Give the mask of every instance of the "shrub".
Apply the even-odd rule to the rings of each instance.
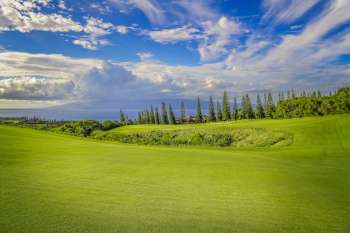
[[[291,143],[291,139],[290,136],[283,132],[261,129],[240,129],[218,128],[216,129],[209,129],[201,130],[197,129],[175,130],[169,130],[165,131],[157,130],[145,132],[131,133],[118,133],[117,131],[107,132],[100,132],[92,134],[94,138],[121,141],[119,142],[147,145],[163,145],[180,146],[184,145],[205,146],[210,146],[227,147],[231,146],[242,147],[249,147],[253,146],[258,147],[265,147],[277,145],[287,145]],[[280,143],[285,141],[287,143]]]
[[[102,125],[102,129],[105,131],[113,129],[118,127],[119,125],[119,124],[113,121],[109,120],[104,120],[106,121],[103,121],[101,125]]]

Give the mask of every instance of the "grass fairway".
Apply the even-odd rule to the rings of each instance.
[[[0,126],[0,232],[188,232],[328,232],[349,232],[350,226],[350,115],[284,120],[246,121],[227,123],[231,127],[255,127],[281,130],[293,134],[293,144],[287,147],[257,149],[229,148],[189,148],[140,146],[105,142],[20,128]],[[140,130],[140,126],[117,129],[120,130]],[[215,124],[197,126],[200,127],[215,127]]]

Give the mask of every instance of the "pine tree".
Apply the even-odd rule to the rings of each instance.
[[[222,113],[221,106],[219,101],[217,101],[216,106],[216,120],[218,121],[222,121]]]
[[[120,122],[124,124],[125,122],[126,124],[126,119],[125,115],[121,109],[120,110]]]
[[[248,94],[246,94],[242,100],[243,101],[242,106],[242,113],[245,119],[250,119],[254,118],[254,114],[250,99]]]
[[[155,109],[155,124],[160,124],[160,117],[159,112],[157,106]]]
[[[240,119],[246,119],[246,110],[245,108],[246,104],[245,95],[243,95],[241,99],[241,110]]]
[[[231,113],[230,112],[230,105],[228,100],[228,96],[226,91],[224,91],[223,98],[222,106],[222,110],[223,120],[226,121],[226,120],[230,120]]]
[[[261,119],[265,117],[265,115],[263,107],[259,94],[257,95],[256,110],[256,118]],[[281,94],[280,97],[281,99]]]
[[[168,107],[169,119],[169,123],[172,124],[176,124],[176,120],[175,117],[171,104],[169,104]]]
[[[292,89],[291,94],[291,95],[293,99],[296,98],[296,93],[295,95],[294,89]]]
[[[196,122],[199,123],[203,122],[203,118],[200,99],[201,98],[197,97],[196,110]]]
[[[180,106],[180,115],[181,113],[180,122],[181,124],[185,123],[185,106],[183,101],[181,101]]]
[[[146,108],[145,113],[145,117],[146,119],[145,120],[147,124],[150,124],[150,114],[148,110]]]
[[[239,108],[237,103],[237,99],[238,98],[234,97],[234,101],[232,113],[232,119],[237,120],[239,119]]]
[[[281,94],[280,99],[280,101],[283,101],[285,99],[283,90],[280,94]]]
[[[155,116],[153,107],[151,104],[150,117],[150,122],[151,124],[155,124]]]
[[[208,121],[211,122],[215,121],[216,119],[214,105],[212,96],[210,96],[209,101],[209,108]]]
[[[138,112],[138,116],[137,121],[138,124],[142,124],[142,116],[141,112]]]
[[[267,97],[265,109],[265,114],[266,118],[273,118],[274,113],[275,111],[275,107],[273,101],[272,95],[270,92]]]
[[[319,89],[317,92],[317,97],[321,97],[322,95]]]
[[[161,123],[164,124],[169,124],[168,116],[166,108],[166,105],[163,101],[161,104]]]

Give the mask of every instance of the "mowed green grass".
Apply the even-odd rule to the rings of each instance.
[[[113,143],[56,134],[28,129],[0,126],[0,232],[182,232],[332,232],[350,232],[350,115],[284,120],[245,121],[225,123],[231,127],[256,127],[282,130],[292,134],[295,142],[289,147],[259,149],[151,147]],[[148,130],[151,126],[131,126],[117,130]],[[197,127],[215,127],[216,124],[194,126]]]

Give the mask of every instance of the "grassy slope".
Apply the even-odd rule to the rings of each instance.
[[[350,225],[350,115],[338,116],[285,120],[247,121],[228,123],[233,127],[262,127],[283,129],[294,134],[294,145],[283,148],[255,149],[180,148],[148,147],[102,142],[26,129],[0,126],[0,232],[348,232]],[[123,128],[118,130],[140,130],[140,126]],[[146,130],[152,126],[141,126]],[[215,127],[202,125],[198,127]]]

